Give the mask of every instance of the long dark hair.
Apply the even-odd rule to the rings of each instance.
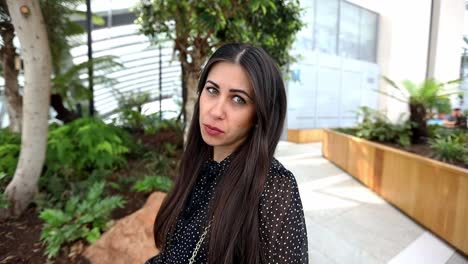
[[[219,48],[211,57],[202,71],[198,86],[198,94],[200,95],[211,67],[219,62],[229,62],[238,64],[247,72],[253,88],[256,112],[255,124],[245,142],[235,150],[230,157],[230,165],[226,169],[217,186],[208,216],[208,220],[213,219],[209,235],[208,254],[208,263],[262,263],[263,255],[260,244],[261,240],[259,233],[259,202],[276,147],[280,138],[286,113],[286,93],[280,71],[273,60],[263,49],[244,44],[226,44]],[[188,134],[186,148],[182,156],[179,175],[175,180],[174,187],[163,202],[156,218],[154,226],[154,233],[155,243],[158,248],[163,248],[170,232],[175,225],[177,219],[187,200],[205,161],[210,158],[213,152],[212,147],[206,144],[202,139],[199,122],[199,96],[194,109],[193,117]]]

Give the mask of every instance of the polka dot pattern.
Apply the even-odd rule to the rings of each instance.
[[[278,161],[274,159],[268,175],[267,181],[262,194],[259,207],[260,223],[260,233],[262,249],[265,253],[266,263],[278,263],[285,264],[308,263],[308,254],[307,235],[304,214],[296,180],[293,174],[288,170]]]
[[[260,224],[260,234],[261,244],[267,263],[308,263],[307,238],[304,215],[296,181],[293,174],[282,166],[275,158],[270,169],[265,187],[261,197],[259,208]],[[223,172],[230,162],[230,156],[219,163],[213,160],[206,161],[188,201],[177,222],[174,232],[170,235],[165,250],[158,255],[148,260],[145,264],[158,264],[162,263],[175,264],[187,263],[208,222],[207,215],[210,200],[214,195],[215,188]],[[205,240],[195,260],[196,263],[207,263],[207,240]]]

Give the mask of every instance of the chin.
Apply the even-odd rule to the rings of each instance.
[[[207,145],[212,146],[219,145],[219,140],[214,139],[209,136],[210,135],[204,135],[202,132],[202,138],[203,140]]]

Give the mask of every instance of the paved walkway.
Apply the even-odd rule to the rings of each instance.
[[[297,144],[286,142],[280,142],[275,156],[284,166],[293,172],[297,179],[305,213],[308,237],[310,263],[343,263],[347,264],[358,263],[387,263],[398,264],[402,263],[419,264],[468,264],[468,259],[463,257],[451,247],[403,214],[349,175],[322,157],[321,143]]]

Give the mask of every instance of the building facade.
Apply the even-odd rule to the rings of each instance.
[[[386,112],[389,118],[395,121],[408,110],[405,104],[377,92],[381,90],[391,94],[396,92],[382,80],[381,76],[386,76],[395,81],[410,80],[418,83],[427,78],[434,78],[440,81],[447,81],[460,78],[463,71],[460,66],[463,47],[465,0],[416,0],[412,1],[394,0],[302,0],[301,5],[305,8],[304,19],[307,25],[300,33],[293,49],[293,53],[299,55],[299,60],[291,66],[292,75],[288,82],[288,129],[301,129],[352,126],[358,121],[356,111],[359,106],[367,106]],[[454,98],[451,105],[458,106],[459,102]],[[461,85],[461,89],[466,89],[467,85]]]

